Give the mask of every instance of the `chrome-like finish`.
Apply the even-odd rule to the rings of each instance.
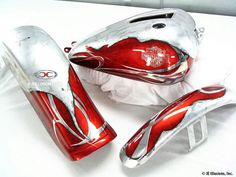
[[[70,128],[61,116],[57,109],[53,99],[52,95],[48,94],[49,101],[52,108],[57,116],[58,119],[53,119],[53,126],[54,132],[56,136],[58,141],[59,141],[56,130],[56,124],[59,123],[65,127],[68,131],[76,137],[79,138],[77,139],[82,141],[75,145],[77,145],[85,144],[85,143],[89,142],[89,139],[84,138],[79,135],[74,131]],[[81,133],[83,133],[80,128],[79,131]],[[72,146],[74,146],[73,144]]]
[[[194,123],[193,123],[187,127],[188,136],[189,140],[189,151],[191,151],[195,148],[201,144],[207,139],[208,135],[207,124],[206,117],[205,115],[202,117],[198,119],[200,120],[198,120]],[[200,129],[201,133],[201,137],[198,141],[196,138],[194,125],[195,125],[200,122]]]
[[[73,58],[73,54],[81,52],[86,51],[86,46],[89,46],[95,49],[100,49],[104,44],[104,40],[109,47],[118,41],[128,38],[137,38],[141,42],[152,40],[157,40],[164,41],[179,49],[183,51],[191,57],[196,58],[197,53],[197,49],[199,42],[200,32],[196,27],[195,23],[193,19],[189,14],[184,11],[180,9],[175,9],[167,8],[165,9],[160,9],[138,15],[116,23],[105,28],[100,32],[93,36],[81,42],[74,44],[69,54],[69,59]]]
[[[24,26],[15,29],[8,33],[5,37],[4,41],[1,45],[1,49],[3,54],[3,59],[13,72],[19,83],[22,88],[27,92],[32,91],[42,91],[54,95],[61,100],[62,100],[69,110],[71,114],[74,114],[73,98],[70,87],[68,83],[68,77],[69,63],[64,54],[59,48],[56,43],[52,40],[50,36],[41,29],[37,27],[33,26]],[[48,79],[41,78],[36,76],[35,74],[43,70],[50,70],[56,72],[57,76],[49,81],[48,83]],[[14,50],[14,54],[10,52]]]
[[[178,133],[185,128],[189,129],[188,130],[189,141],[190,147],[190,151],[199,145],[206,140],[207,136],[207,128],[205,116],[207,113],[222,106],[232,104],[236,104],[236,95],[228,91],[224,96],[216,99],[210,100],[203,100],[195,102],[193,105],[183,108],[185,110],[179,110],[179,112],[183,111],[187,110],[186,114],[182,120],[175,128],[168,131],[163,131],[160,136],[153,149],[149,153],[145,154],[147,147],[148,143],[147,143],[150,136],[150,131],[152,127],[159,119],[154,119],[155,115],[150,121],[148,126],[143,129],[136,137],[138,137],[145,132],[140,142],[136,148],[131,158],[126,154],[126,150],[128,143],[125,144],[121,150],[120,154],[120,158],[122,162],[126,167],[130,168],[134,168],[139,166],[143,164],[152,157],[154,153],[155,153],[162,147]],[[199,122],[200,120],[201,126],[202,137],[197,143],[194,133],[193,125]],[[208,91],[202,90],[203,93]],[[168,116],[165,118],[168,119]],[[174,112],[177,113],[178,115],[178,112]]]
[[[200,43],[202,41],[203,35],[205,31],[205,28],[204,27],[200,27],[196,29],[197,36]]]
[[[57,119],[53,119],[53,129],[56,137],[57,137],[56,124],[59,123],[65,127],[70,133],[77,137],[80,142],[71,146],[75,146],[87,143],[90,144],[90,140],[96,141],[99,137],[100,133],[104,130],[107,124],[106,121],[102,126],[97,129],[90,121],[85,109],[86,109],[79,97],[73,92],[71,90],[69,83],[69,63],[64,54],[57,45],[47,33],[40,28],[33,26],[22,26],[11,31],[0,44],[3,60],[10,68],[17,79],[20,85],[26,92],[37,91],[41,91],[47,93],[48,98],[50,105],[57,117]],[[80,132],[81,135],[77,134],[64,120],[60,114],[53,99],[53,95],[62,101],[68,109],[76,129]],[[81,129],[76,120],[74,106],[78,107],[86,118],[89,127],[87,136]]]
[[[69,58],[72,63],[83,66],[103,72],[131,79],[157,84],[174,84],[180,81],[182,81],[191,68],[193,61],[197,55],[197,51],[200,40],[204,31],[202,28],[197,29],[193,18],[185,11],[178,9],[160,9],[144,13],[121,21],[113,24],[105,28],[99,32],[81,42],[73,43],[72,47],[65,47],[65,52],[69,53]]]
[[[4,63],[3,59],[0,58],[0,70],[4,68],[5,67],[5,63]]]
[[[15,29],[8,33],[8,34],[1,45],[1,49],[3,54],[3,59],[13,72],[19,83],[22,88],[27,92],[36,91],[40,91],[48,93],[48,97],[52,108],[57,115],[60,120],[54,120],[53,124],[60,123],[71,133],[84,143],[88,142],[91,138],[83,133],[76,120],[74,116],[74,104],[73,95],[68,81],[69,77],[69,63],[64,54],[57,45],[46,32],[39,28],[34,26],[24,26]],[[58,98],[65,104],[69,111],[73,120],[74,124],[76,128],[83,136],[77,135],[66,123],[61,116],[56,107],[53,100],[52,95],[54,95]],[[86,112],[82,110],[85,115],[86,117]],[[11,52],[14,51],[14,54]]]

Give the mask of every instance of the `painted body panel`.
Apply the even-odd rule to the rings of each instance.
[[[222,86],[217,85],[203,88],[192,92],[185,95],[179,99],[175,101],[169,105],[160,112],[154,116],[137,131],[131,138],[123,147],[120,153],[121,160],[125,166],[132,168],[136,167],[146,162],[150,158],[166,143],[175,135],[184,128],[189,126],[194,123],[208,112],[225,105],[230,104],[236,103],[236,99],[227,94],[226,93],[226,89]]]
[[[12,71],[28,99],[36,111],[39,117],[52,138],[65,155],[72,160],[78,160],[88,155],[109,142],[116,137],[116,133],[102,117],[94,105],[84,89],[71,65],[57,45],[47,33],[38,27],[30,26],[25,26],[14,29],[7,38],[1,45],[3,59]]]
[[[84,40],[85,41],[74,43],[69,53],[69,57],[70,61],[76,64],[111,74],[136,80],[159,84],[173,84],[182,80],[191,68],[193,59],[196,58],[198,45],[199,45],[198,35],[193,18],[187,13],[179,9],[160,9],[135,16],[113,24],[107,27],[100,32]],[[68,48],[65,49],[68,53]]]

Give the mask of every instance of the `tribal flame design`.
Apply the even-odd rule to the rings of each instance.
[[[86,156],[109,142],[116,137],[116,133],[114,131],[109,125],[102,117],[97,110],[89,98],[78,79],[72,67],[69,67],[69,84],[71,91],[73,95],[74,113],[71,113],[67,108],[63,102],[53,95],[43,92],[32,92],[26,95],[33,104],[39,115],[39,116],[54,140],[68,157],[73,160],[78,160]]]
[[[56,43],[45,31],[38,27],[34,26],[21,26],[11,31],[3,43],[0,42],[1,53],[2,57],[11,70],[24,92],[30,102],[34,108],[45,127],[62,152],[72,160],[78,160],[90,154],[108,143],[116,137],[116,133],[103,118],[98,111],[87,94],[75,72],[64,54]]]
[[[121,160],[126,166],[131,168],[136,167],[144,163],[159,149],[172,137],[182,129],[187,126],[194,122],[198,118],[199,118],[207,112],[211,111],[211,110],[228,103],[224,101],[221,103],[219,99],[223,97],[226,93],[226,89],[222,86],[212,86],[200,89],[185,95],[168,106],[159,113],[152,118],[139,129],[133,136],[125,145],[120,152],[120,156]]]
[[[192,58],[167,43],[157,40],[153,40],[142,42],[134,38],[129,38],[119,41],[111,46],[105,45],[98,49],[87,46],[87,50],[75,53],[70,57],[70,61],[76,64],[80,65],[100,71],[132,79],[151,83],[168,84],[172,84],[181,81],[188,72],[192,65]]]

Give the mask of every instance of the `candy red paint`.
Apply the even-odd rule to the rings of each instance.
[[[77,129],[70,113],[66,107],[63,102],[56,97],[52,95],[56,108],[60,115],[68,126],[79,136],[83,139],[80,139],[72,134],[64,125],[58,122],[53,125],[55,121],[60,120],[51,105],[47,93],[38,91],[29,93],[25,92],[27,97],[33,106],[44,125],[54,141],[66,156],[73,160],[79,160],[84,157],[90,154],[103,146],[108,143],[116,137],[116,133],[104,120],[92,102],[81,84],[72,67],[69,67],[69,83],[72,91],[78,96],[82,103],[82,105],[88,116],[90,122],[97,129],[105,125],[103,131],[96,135],[97,137],[90,140],[86,143],[79,145],[74,145],[83,142],[81,141],[87,138],[82,134]],[[75,118],[77,123],[85,135],[88,135],[89,131],[89,126],[84,113],[77,107],[74,102],[75,114]],[[74,100],[78,98],[74,98]]]
[[[75,53],[71,59],[70,57],[70,61],[76,64],[108,73],[136,80],[148,82],[159,83],[164,83],[166,82],[171,83],[176,82],[182,79],[186,75],[190,68],[192,64],[192,59],[188,56],[172,46],[165,42],[156,40],[152,40],[141,42],[135,38],[128,38],[117,42],[110,46],[107,44],[98,49],[88,46],[85,47],[88,48],[84,51]],[[179,73],[175,73],[180,66],[180,64],[183,60],[187,60],[188,68]]]
[[[195,91],[185,95],[176,101],[171,104],[155,116],[141,127],[128,142],[125,148],[126,155],[131,158],[140,142],[143,137],[147,127],[151,126],[151,128],[147,142],[146,146],[146,150],[142,156],[144,156],[150,152],[154,147],[160,136],[163,131],[166,131],[174,129],[184,118],[185,115],[188,110],[189,106],[191,106],[194,102],[202,100],[209,100],[219,98],[225,95],[225,88],[222,86],[214,86],[210,87],[206,87]]]

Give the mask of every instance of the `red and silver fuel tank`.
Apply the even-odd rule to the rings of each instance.
[[[132,17],[108,26],[98,33],[88,38],[81,42],[76,42],[71,48],[66,48],[69,53],[69,57],[70,61],[76,64],[104,72],[128,78],[152,83],[163,84],[172,84],[181,81],[188,72],[193,62],[197,55],[197,51],[199,43],[199,39],[203,32],[203,28],[197,29],[193,18],[185,11],[178,9],[160,9],[138,15]]]

